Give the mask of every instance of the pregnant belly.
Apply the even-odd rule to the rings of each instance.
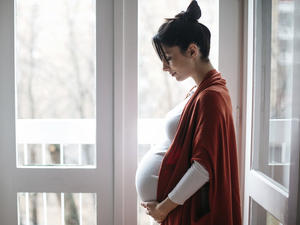
[[[157,187],[159,171],[163,158],[164,154],[160,153],[157,153],[150,150],[143,158],[141,161],[136,173],[136,186],[137,192],[142,201],[155,201],[156,199]]]

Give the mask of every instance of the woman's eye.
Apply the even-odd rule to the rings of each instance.
[[[169,61],[173,58],[170,57],[167,57],[166,60]]]

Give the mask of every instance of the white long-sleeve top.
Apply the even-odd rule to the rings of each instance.
[[[209,181],[209,175],[206,169],[200,164],[196,161],[194,161],[192,165],[181,179],[177,185],[175,187],[168,195],[169,199],[174,202],[181,205],[188,199],[198,190],[206,183]]]
[[[191,90],[187,98],[176,106],[166,115],[165,122],[166,140],[161,144],[157,145],[149,151],[144,157],[140,163],[136,173],[136,186],[137,192],[142,201],[155,201],[156,199],[158,178],[160,166],[164,156],[174,138],[180,117],[182,113],[184,107],[194,92],[194,90]],[[168,197],[174,202],[178,204],[182,204],[198,190],[207,182],[209,181],[209,175],[206,169],[202,165],[195,161],[194,161],[191,167],[190,167],[173,190],[169,193]]]

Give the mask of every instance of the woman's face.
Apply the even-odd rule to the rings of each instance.
[[[192,57],[189,56],[189,48],[183,55],[181,52],[179,47],[177,46],[171,47],[167,47],[163,46],[163,49],[165,53],[167,61],[163,59],[163,69],[164,71],[168,71],[172,76],[176,78],[177,81],[182,81],[186,79],[191,76],[194,67]]]

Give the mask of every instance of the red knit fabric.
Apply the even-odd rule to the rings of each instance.
[[[241,225],[241,214],[239,188],[236,144],[231,102],[225,81],[215,69],[208,73],[186,105],[181,116],[175,137],[172,144],[166,154],[161,166],[158,183],[157,198],[159,202],[166,198],[190,167],[193,160],[199,162],[209,173],[209,182],[201,188],[190,198],[182,205],[178,206],[170,213],[162,224],[165,225]]]

